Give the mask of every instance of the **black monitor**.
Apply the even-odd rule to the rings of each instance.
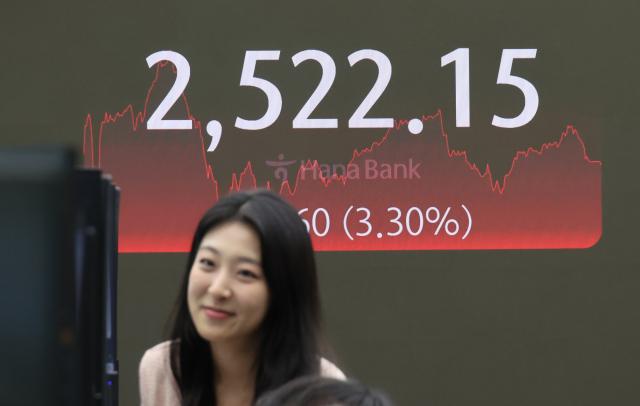
[[[73,254],[73,179],[74,155],[70,150],[61,148],[0,149],[0,361],[0,404],[20,406],[43,405],[82,405],[79,395],[80,368],[75,321]]]
[[[118,372],[116,335],[117,285],[117,229],[119,190],[100,171],[92,169],[78,169],[75,174],[76,220],[75,236],[76,254],[76,281],[77,321],[83,373],[82,382],[82,397],[85,405],[106,406],[117,405]]]
[[[105,232],[106,236],[105,243],[105,263],[106,267],[105,280],[105,335],[104,354],[105,374],[103,378],[104,406],[114,406],[118,404],[119,367],[117,353],[117,299],[118,263],[118,233],[120,190],[112,184],[110,177],[103,176],[103,187],[106,192],[106,199]]]
[[[116,338],[118,218],[119,190],[98,170],[74,169],[74,153],[66,148],[30,148],[22,149],[0,150],[0,353],[2,364],[0,371],[0,405],[30,406],[41,405],[64,406],[113,406],[118,404],[118,371]]]

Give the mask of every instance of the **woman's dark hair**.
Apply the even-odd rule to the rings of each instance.
[[[316,376],[306,376],[294,380],[275,390],[266,393],[257,400],[254,406],[381,406],[392,406],[392,403],[386,395],[380,391],[371,389],[355,381],[346,381]]]
[[[215,406],[214,373],[210,344],[198,334],[188,309],[187,292],[190,271],[194,262],[201,242],[206,233],[223,223],[240,222],[249,226],[259,235],[261,246],[262,266],[269,292],[268,308],[259,333],[260,337],[255,366],[256,372],[254,400],[266,391],[274,389],[299,376],[319,373],[320,325],[321,320],[316,267],[310,237],[296,210],[280,197],[266,190],[234,193],[221,199],[203,215],[195,231],[181,287],[172,318],[170,361],[172,371],[181,393],[183,406]]]

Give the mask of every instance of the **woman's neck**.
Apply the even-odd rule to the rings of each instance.
[[[215,380],[214,385],[216,394],[217,404],[222,406],[231,405],[236,406],[252,404],[255,385],[255,363],[257,351],[257,346],[253,343],[241,342],[235,341],[233,342],[219,342],[211,345],[214,369],[215,369]]]

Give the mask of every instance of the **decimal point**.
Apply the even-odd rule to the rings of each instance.
[[[415,118],[411,119],[408,123],[408,129],[412,134],[416,135],[422,132],[423,130],[423,124],[421,119]]]
[[[380,232],[379,231],[376,235],[378,239],[379,237],[379,239],[382,238],[383,234]]]
[[[208,122],[206,128],[207,134],[211,135],[211,142],[209,147],[207,151],[209,152],[213,152],[219,144],[221,137],[222,130],[222,126],[220,122],[216,120],[212,120]]]

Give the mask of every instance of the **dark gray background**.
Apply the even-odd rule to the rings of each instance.
[[[453,107],[452,68],[440,69],[439,57],[458,47],[471,47],[472,93],[472,129],[465,131],[450,130],[453,146],[470,150],[472,160],[493,163],[498,170],[515,149],[545,141],[571,122],[580,128],[594,157],[603,161],[603,239],[590,250],[548,251],[322,253],[318,255],[327,332],[345,371],[366,383],[388,390],[399,405],[565,405],[639,404],[636,386],[640,341],[640,277],[637,272],[638,183],[637,74],[638,6],[629,2],[555,2],[460,1],[403,1],[243,2],[126,2],[115,4],[79,2],[4,5],[0,18],[0,144],[7,145],[66,143],[80,147],[85,115],[119,111],[132,102],[140,109],[152,75],[143,59],[159,49],[176,49],[189,59],[193,75],[187,90],[194,114],[204,119],[217,118],[226,126],[219,152],[230,157],[226,162],[210,155],[222,172],[234,170],[243,161],[309,148],[330,160],[336,145],[360,145],[372,136],[357,131],[326,133],[296,138],[290,131],[290,121],[317,82],[318,70],[295,71],[287,60],[300,49],[323,48],[336,59],[338,74],[332,91],[317,113],[347,119],[370,85],[376,70],[349,71],[345,56],[357,49],[372,48],[386,52],[394,64],[394,79],[373,113],[405,118]],[[120,255],[119,339],[121,367],[121,405],[137,404],[137,364],[145,348],[161,340],[164,326],[186,258],[180,254]],[[261,72],[281,86],[285,103],[281,120],[259,136],[232,130],[234,116],[256,117],[264,107],[259,100],[252,102],[237,88],[243,56],[246,49],[282,49],[281,63],[265,66]],[[492,113],[513,114],[522,101],[494,85],[501,48],[539,48],[537,61],[517,63],[518,72],[536,83],[542,99],[538,118],[526,129],[508,133],[489,127]],[[233,152],[250,141],[252,146],[241,155]]]

